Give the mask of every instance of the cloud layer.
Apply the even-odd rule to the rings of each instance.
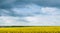
[[[28,0],[30,1],[26,0],[9,0],[3,1],[5,0],[0,0],[1,1],[0,8],[0,26],[10,26],[14,25],[25,26],[37,26],[35,25],[40,26],[57,26],[55,25],[59,26],[60,24],[60,7],[59,9],[60,5],[59,7],[59,1],[57,0],[58,1],[54,0],[48,0],[50,1],[46,0]]]
[[[40,6],[49,7],[56,7],[60,8],[60,0],[0,0],[0,8],[6,9],[10,8],[15,7],[18,5],[22,5],[24,8],[24,5],[32,3],[36,4]]]

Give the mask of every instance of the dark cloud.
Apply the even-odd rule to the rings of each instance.
[[[9,9],[13,7],[17,7],[15,6],[19,7],[16,5],[22,5],[23,8],[23,4],[24,5],[32,3],[36,4],[40,6],[53,7],[60,7],[60,0],[0,0],[0,8],[5,9]]]
[[[8,8],[10,8],[14,5],[19,5],[32,3],[42,6],[51,7],[60,7],[60,0],[0,0],[0,8],[5,8],[3,9]]]
[[[33,13],[36,14],[40,14],[40,12],[34,12],[30,11],[32,12],[29,14],[30,10],[29,12],[30,9],[32,10],[32,8],[29,9],[25,9],[26,10],[24,14],[20,13],[21,14],[16,14],[15,11],[11,10],[11,9],[16,8],[20,9],[18,8],[23,8],[24,10],[25,6],[29,4],[30,4],[30,6],[34,8],[34,6],[37,5],[39,10],[39,6],[47,7],[60,7],[60,1],[58,0],[0,0],[0,11],[0,15],[4,15],[2,14],[6,15],[4,14],[11,16],[22,16],[20,17],[25,16],[32,16]],[[8,11],[10,13],[7,13],[3,11],[1,11],[1,9],[4,9]],[[31,4],[35,4],[35,5],[31,5]],[[22,10],[23,12],[25,11],[23,10]],[[29,7],[28,6],[28,8],[29,8]],[[36,7],[35,6],[35,8],[36,8]],[[28,13],[27,11],[28,10]],[[35,10],[34,9],[34,11],[35,11]],[[20,12],[21,12],[21,11],[20,10]]]
[[[60,7],[60,0],[16,0],[19,2],[31,3],[34,3],[41,6],[52,7]]]
[[[60,7],[60,0],[40,0],[36,2],[33,2],[41,6],[52,7]]]

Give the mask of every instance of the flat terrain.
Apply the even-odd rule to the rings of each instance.
[[[0,33],[42,33],[40,32],[45,33],[47,32],[50,33],[56,32],[55,33],[57,32],[60,33],[60,26],[29,26],[31,27],[27,26],[25,27],[1,27],[0,29]]]

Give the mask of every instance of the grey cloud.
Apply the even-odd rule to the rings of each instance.
[[[16,5],[22,5],[23,3],[23,5],[26,4],[24,5],[32,3],[42,6],[51,7],[60,7],[60,0],[0,0],[0,8],[4,8],[4,9],[8,8],[6,9],[11,8],[15,6],[16,8]],[[23,7],[24,6],[22,6],[22,7]]]
[[[45,7],[59,7],[60,5],[59,3],[60,3],[60,1],[59,0],[0,0],[1,2],[0,2],[0,15],[2,15],[2,16],[7,16],[8,15],[8,16],[21,16],[22,17],[22,16],[33,16],[37,14],[38,15],[38,14],[43,14],[41,13],[40,6],[43,6],[44,7],[45,6]],[[4,9],[10,13],[7,13],[3,11],[1,9]],[[17,11],[18,12],[18,11],[17,11],[20,8],[19,12],[20,11],[20,14],[15,13]],[[10,10],[14,8],[17,8],[17,10],[15,11],[14,10]],[[26,5],[29,5],[28,7],[25,7]],[[21,13],[21,11],[23,11],[24,13]],[[26,8],[24,9],[24,8]],[[31,11],[31,10],[33,10]],[[33,5],[32,4],[33,4]],[[35,5],[34,4],[35,4]],[[28,8],[29,8],[29,9]],[[22,9],[22,10],[21,9]],[[21,10],[21,11],[20,11]],[[25,12],[24,12],[25,11]],[[33,12],[32,12],[33,11]],[[30,12],[30,13],[29,13]]]
[[[42,0],[35,2],[39,5],[49,7],[60,7],[60,0]]]
[[[22,2],[20,1],[27,3],[34,3],[41,6],[52,7],[60,7],[60,0],[19,0],[19,2]],[[17,0],[17,1],[18,1],[18,0]]]

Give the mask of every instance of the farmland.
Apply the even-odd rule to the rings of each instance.
[[[23,26],[25,27],[21,26],[17,26],[19,27],[0,27],[0,33],[48,33],[46,32],[51,33],[58,33],[56,32],[60,33],[60,26]]]

